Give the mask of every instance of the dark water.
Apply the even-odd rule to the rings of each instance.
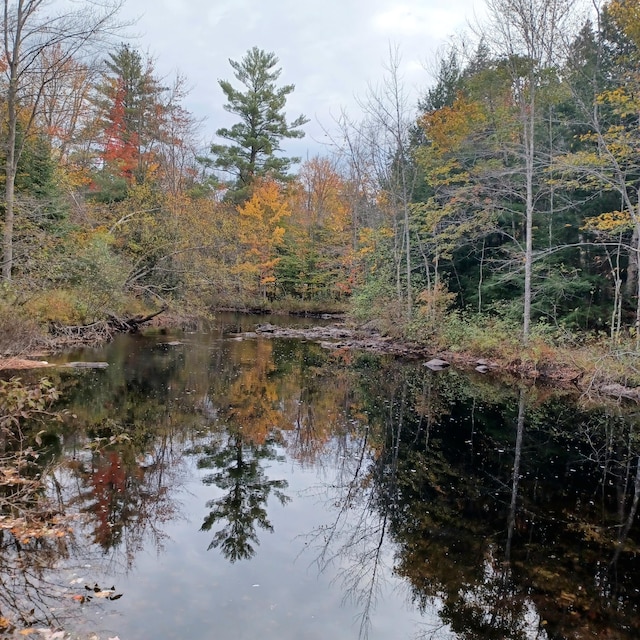
[[[639,638],[640,577],[637,511],[640,488],[638,410],[634,407],[590,405],[570,393],[524,387],[451,371],[433,373],[421,365],[366,354],[329,352],[314,344],[289,340],[239,339],[233,334],[263,320],[222,316],[206,331],[188,334],[122,337],[101,351],[70,354],[65,358],[109,361],[108,370],[59,371],[51,376],[62,392],[68,416],[43,435],[48,448],[42,462],[56,463],[49,479],[50,493],[62,510],[77,515],[73,532],[60,539],[19,545],[7,531],[0,538],[0,614],[31,628],[67,629],[74,637],[127,640],[176,638],[320,640],[444,638],[467,639]]]

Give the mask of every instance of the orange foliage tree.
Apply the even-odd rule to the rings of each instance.
[[[338,298],[351,292],[353,271],[353,246],[351,242],[353,216],[346,183],[330,159],[315,157],[302,165],[295,185],[291,192],[292,214],[285,238],[284,256],[278,268],[284,290],[289,294],[305,298]]]
[[[239,262],[236,270],[248,290],[247,293],[256,294],[266,297],[275,293],[276,287],[275,267],[281,259],[278,252],[283,243],[285,229],[282,222],[292,214],[289,204],[279,185],[274,180],[264,179],[256,182],[251,198],[243,205],[238,206],[238,236],[244,250],[243,255],[239,256]]]

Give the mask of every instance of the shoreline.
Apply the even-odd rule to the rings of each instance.
[[[311,340],[318,342],[323,347],[334,351],[345,350],[360,350],[412,360],[422,360],[424,365],[436,370],[452,367],[468,372],[475,371],[481,375],[500,375],[532,384],[555,385],[584,394],[598,395],[620,400],[625,399],[640,402],[640,387],[629,387],[612,381],[598,380],[584,369],[557,361],[538,363],[521,358],[507,360],[469,352],[430,348],[425,345],[384,336],[374,331],[335,325],[305,329],[286,328],[268,325],[259,325],[254,332],[239,334],[239,338],[246,337],[285,338]]]
[[[350,328],[341,323],[307,328],[290,328],[267,324],[258,324],[255,330],[234,335],[236,339],[248,339],[257,337],[311,340],[319,343],[323,348],[335,351],[363,350],[371,353],[384,354],[409,360],[423,360],[426,366],[433,358],[442,362],[438,368],[453,367],[467,372],[476,371],[481,375],[502,376],[534,384],[557,385],[580,393],[598,395],[620,400],[625,399],[640,402],[640,387],[631,387],[612,380],[599,379],[584,369],[553,359],[541,363],[519,357],[510,360],[462,351],[435,348],[409,341],[390,337],[366,328]],[[97,346],[95,339],[87,342],[50,337],[34,350],[0,358],[0,372],[9,372],[60,367],[45,360],[47,355],[82,346]],[[178,323],[176,318],[169,315],[166,322],[156,317],[147,327],[164,330],[194,322],[181,317]],[[106,339],[99,343],[104,344],[110,340]]]

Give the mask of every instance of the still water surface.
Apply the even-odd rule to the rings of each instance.
[[[69,354],[62,359],[107,360],[105,370],[61,371],[53,375],[69,415],[46,436],[50,459],[57,463],[50,480],[51,493],[66,512],[78,514],[73,534],[58,542],[20,549],[2,537],[0,615],[30,612],[29,624],[69,629],[77,636],[128,640],[184,638],[291,640],[489,639],[638,638],[640,573],[636,514],[640,492],[638,417],[636,407],[588,405],[571,393],[524,387],[454,371],[433,373],[421,365],[368,354],[331,352],[304,341],[237,338],[236,332],[252,328],[260,320],[222,315],[204,331],[171,335],[122,336],[102,350]]]

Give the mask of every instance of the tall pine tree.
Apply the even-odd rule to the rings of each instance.
[[[213,165],[235,177],[233,196],[241,201],[248,195],[250,187],[256,177],[269,177],[276,180],[286,180],[289,168],[300,158],[282,156],[280,144],[284,138],[303,138],[304,133],[300,128],[309,120],[302,114],[292,122],[287,122],[285,111],[287,96],[296,88],[291,84],[278,87],[276,83],[282,71],[277,67],[278,59],[274,53],[263,51],[254,46],[239,62],[230,60],[236,80],[243,86],[239,90],[228,81],[220,79],[219,83],[227,99],[225,110],[237,116],[239,121],[230,128],[217,129],[217,135],[230,143],[212,145]]]

